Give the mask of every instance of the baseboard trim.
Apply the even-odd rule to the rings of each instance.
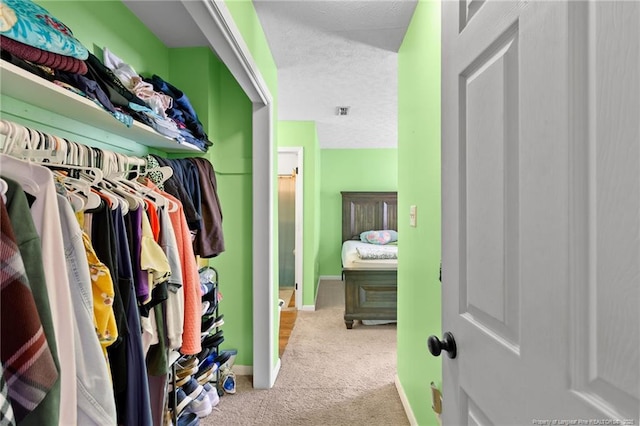
[[[233,372],[237,375],[245,375],[249,376],[253,375],[253,366],[249,365],[242,365],[234,364],[232,367]],[[279,358],[277,363],[272,373],[272,377],[274,377],[274,383],[281,367],[281,362]],[[273,383],[270,385],[273,386]]]
[[[306,311],[315,311],[316,309],[315,304],[313,305],[303,305],[301,309],[299,310]]]
[[[403,407],[411,426],[419,426],[416,418],[409,403],[408,399],[401,383],[397,374],[395,376],[395,385],[402,403]]]
[[[253,375],[253,366],[244,365],[240,365],[234,364],[232,367],[233,372],[238,375],[249,375],[247,376]]]
[[[272,369],[272,374],[271,376],[272,378],[270,386],[271,389],[274,385],[277,379],[278,374],[281,367],[281,359],[278,357],[276,364],[273,370]]]
[[[318,283],[323,280],[342,280],[342,276],[340,275],[320,275],[319,278]]]

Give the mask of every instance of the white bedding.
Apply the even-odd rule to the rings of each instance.
[[[397,259],[361,259],[358,253],[358,248],[363,249],[374,247],[374,249],[384,247],[385,251],[397,251],[397,246],[381,246],[362,242],[355,240],[348,240],[343,243],[342,250],[342,261],[343,269],[370,269],[393,270],[397,269]]]

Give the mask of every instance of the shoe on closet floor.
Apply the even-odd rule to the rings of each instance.
[[[176,392],[176,412],[178,416],[182,413],[187,406],[192,402],[192,398],[188,397],[182,388],[178,388]]]
[[[199,417],[194,413],[184,413],[184,414],[177,418],[177,425],[175,426],[197,426],[200,424],[199,421]]]
[[[203,385],[203,387],[209,398],[211,403],[212,407],[216,407],[219,403],[219,396],[217,388],[213,385],[208,382]]]
[[[219,345],[220,346],[224,341],[224,336],[219,336],[221,337],[213,338],[207,338],[203,340],[202,345],[202,346],[207,348],[211,351],[209,355],[213,352],[215,352]]]
[[[215,271],[213,269],[204,267],[206,268],[199,269],[199,279],[200,283],[207,283],[216,284],[217,280],[217,275]]]
[[[185,412],[195,413],[199,418],[205,417],[211,414],[213,408],[209,397],[202,387],[203,386],[199,386],[202,390],[200,394],[189,403],[185,409]]]
[[[217,317],[216,317],[215,321],[212,326],[213,328],[220,327],[223,325],[224,325],[224,314],[222,314]]]
[[[207,357],[200,365],[198,372],[198,376],[200,376],[199,373],[207,369],[213,365],[217,367],[225,363],[230,359],[231,355],[228,353],[223,352],[218,354],[213,350]]]
[[[214,322],[215,322],[215,318],[211,317],[207,318],[203,318],[201,325],[201,332],[204,333],[208,332],[211,328]]]
[[[227,352],[223,351],[220,354],[215,357],[214,361],[218,366],[218,367],[225,364],[231,358],[231,354]]]
[[[197,365],[198,364],[198,360],[196,356],[191,355],[180,358],[177,362],[176,360],[176,369],[179,370],[191,369]]]
[[[182,389],[189,398],[195,399],[205,390],[197,381],[193,376],[191,379],[185,383],[182,387]]]
[[[200,371],[199,371],[196,377],[198,383],[202,385],[203,385],[208,382],[214,378],[218,367],[218,366],[214,364],[204,369]]]
[[[187,376],[180,378],[176,378],[176,387],[181,387],[186,383],[192,378],[192,375],[187,375]]]
[[[201,312],[202,316],[205,316],[210,307],[211,303],[212,302],[207,301],[203,301],[202,304],[202,310]]]
[[[203,304],[206,302],[207,303],[209,303],[207,308],[205,312],[203,312],[203,316],[209,316],[213,315],[214,312],[217,307],[217,302],[213,301],[204,301]]]
[[[215,318],[211,317],[203,321],[201,325],[201,339],[211,333],[214,329],[223,325],[224,323],[224,313]]]
[[[196,362],[190,367],[184,368],[180,368],[176,365],[176,380],[180,380],[188,376],[190,376],[194,374],[198,371],[198,363]]]
[[[201,352],[197,355],[198,362],[198,366],[205,360],[210,353],[212,349],[213,348],[205,347],[203,344]]]
[[[202,283],[200,284],[201,292],[201,296],[203,296],[203,297],[207,295],[213,291],[215,286],[215,283],[209,282],[205,282],[207,283]]]
[[[235,363],[235,359],[237,355],[237,349],[226,349],[221,351],[221,353],[226,353],[230,355],[229,359],[225,362],[220,364],[221,369],[226,367],[227,368],[231,369]]]
[[[220,380],[222,384],[222,387],[225,393],[232,394],[236,394],[236,378],[235,374],[231,369],[227,368],[220,369]]]
[[[209,356],[212,352],[216,351],[218,346],[223,343],[225,339],[223,335],[218,335],[218,333],[215,334],[210,336],[208,336],[202,340],[201,346],[204,348],[210,349]]]

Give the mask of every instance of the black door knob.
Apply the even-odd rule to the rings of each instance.
[[[446,351],[449,358],[456,358],[457,353],[457,349],[455,340],[453,335],[449,332],[444,332],[442,341],[436,336],[432,335],[428,338],[427,342],[430,353],[434,356],[439,356],[442,351]]]

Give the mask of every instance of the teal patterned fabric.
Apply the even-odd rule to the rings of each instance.
[[[72,31],[64,24],[54,17],[45,9],[29,0],[0,0],[0,33],[9,38],[39,49],[83,60],[88,59],[88,50],[73,35]]]

